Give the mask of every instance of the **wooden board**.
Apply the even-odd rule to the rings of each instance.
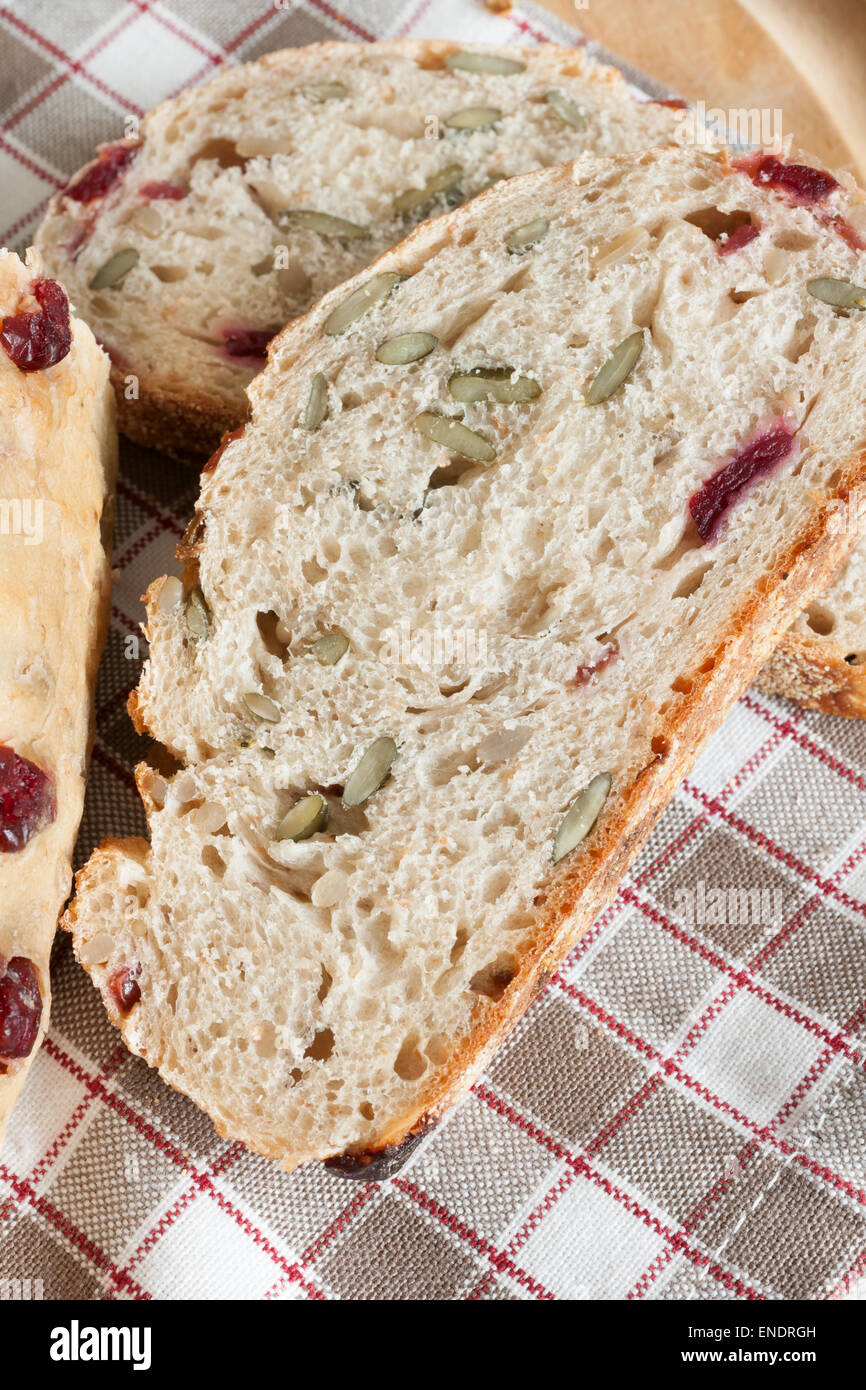
[[[850,167],[866,180],[866,0],[588,0],[537,0],[542,6],[687,98],[710,107],[781,110],[783,134],[793,134],[798,147],[831,167]]]

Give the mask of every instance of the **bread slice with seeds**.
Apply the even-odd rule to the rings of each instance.
[[[246,415],[245,387],[264,363],[267,341],[286,323],[406,235],[418,222],[476,194],[493,180],[568,160],[585,151],[606,155],[671,142],[682,130],[681,113],[636,98],[616,70],[594,64],[582,50],[546,44],[534,49],[469,47],[439,40],[372,43],[326,43],[274,53],[246,66],[226,68],[204,85],[159,105],[143,122],[139,138],[108,147],[55,198],[37,238],[48,265],[67,284],[75,304],[112,355],[121,429],[132,438],[180,457],[205,458]]]
[[[836,513],[866,490],[866,366],[861,323],[814,299],[806,286],[819,275],[855,280],[865,265],[842,234],[849,195],[836,189],[820,212],[726,155],[671,149],[529,173],[424,226],[281,333],[251,390],[252,420],[206,469],[197,515],[183,546],[186,576],[158,579],[148,593],[149,658],[133,710],[183,766],[173,775],[138,769],[152,839],[106,844],[82,871],[68,921],[75,948],[130,1047],[208,1111],[220,1129],[290,1168],[313,1158],[378,1175],[461,1094],[603,906],[700,748],[797,612],[828,582],[853,542]],[[764,258],[784,245],[785,266],[769,279]]]
[[[94,681],[108,616],[111,495],[116,461],[116,437],[108,361],[87,326],[71,317],[63,287],[44,276],[40,258],[31,252],[25,265],[12,253],[0,250],[0,1138],[46,1028],[50,1003],[49,956],[58,918],[71,889],[73,849],[82,809]]]

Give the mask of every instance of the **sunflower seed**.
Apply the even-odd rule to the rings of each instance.
[[[369,228],[321,211],[300,209],[296,210],[287,210],[280,219],[320,235],[347,239],[360,239],[369,237],[370,232]]]
[[[287,840],[298,842],[306,839],[325,828],[329,818],[329,807],[323,796],[317,793],[312,793],[300,799],[288,812],[282,820],[275,833],[275,840],[279,842]]]
[[[335,631],[324,635],[311,644],[310,650],[320,664],[324,666],[334,666],[342,659],[350,645],[349,639],[342,633]]]
[[[471,430],[455,419],[430,412],[424,412],[415,418],[412,427],[429,440],[444,447],[450,452],[471,460],[486,463],[492,461],[495,456],[495,450],[482,436]]]
[[[505,404],[525,403],[537,399],[542,391],[537,381],[528,377],[519,376],[514,379],[514,370],[509,367],[499,369],[476,368],[467,373],[457,373],[449,378],[448,389],[453,398],[462,403],[475,403],[490,400]]]
[[[304,413],[304,428],[311,433],[317,431],[328,416],[328,382],[323,373],[319,372],[313,377]]]
[[[441,193],[450,192],[459,185],[464,173],[462,165],[455,163],[446,166],[428,179],[421,188],[409,188],[393,199],[393,206],[396,212],[403,213],[414,210],[430,201]]]
[[[424,332],[410,332],[388,339],[378,347],[375,354],[376,360],[387,365],[407,365],[421,359],[433,351],[438,346],[438,339],[432,334]]]
[[[508,251],[514,253],[525,251],[542,239],[549,229],[549,222],[543,217],[514,228],[505,238],[505,244]]]
[[[335,99],[344,99],[348,94],[348,89],[341,83],[335,82],[312,84],[305,85],[300,88],[301,93],[309,99],[319,103]]]
[[[324,332],[331,336],[337,336],[343,333],[371,309],[384,303],[395,287],[407,277],[395,272],[383,272],[371,278],[354,291],[333,310],[324,324]]]
[[[193,588],[187,598],[185,608],[185,619],[187,628],[194,637],[202,640],[208,637],[211,627],[211,612],[199,588]]]
[[[266,722],[275,723],[279,721],[281,714],[279,707],[268,697],[257,692],[250,692],[243,695],[243,699],[249,711],[256,717]]]
[[[577,130],[585,130],[587,126],[587,121],[584,114],[575,102],[568,98],[561,90],[551,90],[546,95],[546,100],[549,106],[562,122]]]
[[[488,128],[501,119],[502,113],[499,108],[480,106],[472,106],[454,112],[444,123],[446,127],[459,130]]]
[[[807,290],[813,297],[833,307],[847,312],[866,308],[866,288],[845,280],[822,277],[808,281]]]
[[[595,405],[606,401],[627,379],[641,355],[643,348],[643,332],[637,331],[621,342],[597,373],[585,395],[585,400],[588,405]]]
[[[342,797],[343,807],[350,808],[361,804],[379,789],[387,778],[397,753],[397,745],[393,739],[388,736],[377,738],[366,750],[346,782]]]
[[[481,52],[459,51],[446,56],[445,63],[448,68],[479,73],[486,73],[498,75],[512,75],[525,70],[525,63],[517,60]]]
[[[558,862],[587,837],[594,826],[608,797],[612,783],[611,774],[602,773],[595,776],[571,803],[556,833],[553,850],[553,863]]]
[[[140,259],[139,251],[134,248],[126,248],[117,252],[106,262],[99,269],[90,281],[89,288],[93,290],[99,290],[117,287]]]

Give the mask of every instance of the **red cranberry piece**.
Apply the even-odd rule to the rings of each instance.
[[[678,98],[672,98],[668,99],[653,99],[650,103],[673,109],[688,109],[689,104],[686,100]]]
[[[124,143],[118,143],[103,147],[96,162],[87,169],[77,181],[69,185],[64,191],[66,196],[78,202],[90,202],[104,197],[120,179],[125,169],[137,154],[138,146]]]
[[[68,354],[71,344],[71,330],[68,298],[62,288],[55,280],[39,279],[32,284],[30,292],[37,302],[39,308],[7,316],[1,321],[0,342],[9,357],[20,370],[27,372],[42,370],[58,363]]]
[[[794,437],[784,420],[779,419],[771,426],[750,440],[691,497],[688,504],[689,511],[704,543],[717,540],[725,516],[730,508],[750,489],[751,485],[767,475],[790,454],[794,446]]]
[[[180,200],[186,197],[188,191],[181,186],[164,181],[151,181],[142,184],[138,191],[141,196],[150,200]]]
[[[235,327],[221,329],[226,353],[233,358],[244,358],[265,362],[267,354],[267,346],[275,335],[272,331],[252,328]]]
[[[230,443],[239,438],[244,434],[244,427],[242,426],[230,432],[227,432],[223,437],[220,444],[217,449],[205,464],[202,470],[203,475],[212,473],[216,469],[223,454]]]
[[[0,745],[0,852],[15,852],[21,850],[36,833],[56,818],[56,797],[53,777],[35,764],[15,753],[11,748]]]
[[[767,185],[785,192],[795,201],[803,203],[821,203],[839,184],[832,176],[824,171],[802,164],[785,164],[773,155],[748,156],[735,162],[735,166],[748,173],[754,183],[759,186]]]
[[[818,215],[822,223],[830,228],[853,250],[859,252],[866,250],[866,242],[850,223],[840,216],[824,212]]]
[[[719,242],[717,248],[718,254],[723,257],[737,252],[760,235],[759,228],[746,224],[735,229],[724,242]]]
[[[119,1010],[127,1015],[131,1010],[141,999],[141,991],[137,976],[140,967],[124,968],[115,973],[110,979],[108,988]]]
[[[39,1030],[42,1013],[42,999],[34,966],[28,958],[19,956],[11,959],[7,965],[0,956],[0,1059],[15,1060],[29,1056],[33,1049]]]
[[[609,665],[619,657],[618,647],[614,644],[610,644],[603,649],[595,661],[580,666],[573,677],[565,683],[569,689],[577,689],[594,682],[596,677]]]

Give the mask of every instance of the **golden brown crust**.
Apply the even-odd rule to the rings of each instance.
[[[756,677],[755,684],[762,691],[783,696],[807,708],[851,718],[866,718],[866,666],[849,662],[845,652],[836,644],[825,641],[811,640],[806,636],[790,632],[785,633],[775,651]]]

